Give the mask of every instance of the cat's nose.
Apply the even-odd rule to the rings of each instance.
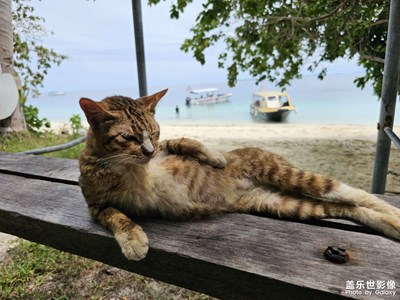
[[[149,157],[153,156],[154,152],[154,150],[150,151],[149,151],[143,147],[142,146],[142,151],[144,155]]]
[[[154,152],[154,148],[152,144],[150,143],[152,142],[147,141],[145,142],[141,145],[141,147],[142,153],[146,156],[150,157],[153,156]]]

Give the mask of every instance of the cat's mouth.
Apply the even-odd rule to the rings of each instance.
[[[149,162],[151,158],[149,157],[144,157],[141,161],[141,163],[145,164]]]
[[[141,158],[138,162],[140,164],[146,164],[154,157],[152,156],[145,156]]]

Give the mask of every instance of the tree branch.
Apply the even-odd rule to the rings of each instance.
[[[372,27],[387,23],[388,23],[388,19],[381,19],[383,20],[379,20],[375,22],[370,24],[368,27],[368,28],[372,28]]]
[[[285,16],[267,16],[268,21],[269,20],[273,20],[276,22],[285,21],[283,20],[296,21],[306,22],[308,23],[317,21],[325,19],[330,17],[333,15],[343,7],[350,0],[344,0],[335,8],[331,11],[324,15],[319,16],[314,18],[308,18],[292,16],[287,17]]]
[[[384,64],[385,60],[383,58],[375,57],[373,56],[360,54],[360,59],[362,60],[366,60],[373,61]]]

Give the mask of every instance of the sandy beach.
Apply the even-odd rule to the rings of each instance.
[[[259,147],[265,150],[280,154],[297,167],[333,177],[350,185],[370,191],[377,135],[376,125],[344,125],[273,123],[264,124],[254,123],[249,123],[234,125],[230,124],[210,125],[160,123],[161,131],[161,139],[171,139],[183,137],[196,139],[214,148],[226,151],[241,147]],[[392,145],[389,169],[389,174],[387,178],[387,192],[393,192],[400,193],[400,151]],[[69,124],[57,123],[52,123],[53,132],[69,131]],[[396,126],[393,131],[400,133],[400,126]],[[85,129],[89,125],[85,124]]]
[[[280,154],[296,166],[300,168],[333,177],[350,185],[370,191],[371,185],[377,135],[376,125],[342,125],[271,123],[265,124],[254,123],[234,125],[215,125],[179,124],[160,123],[161,131],[161,139],[171,139],[184,137],[196,139],[210,146],[223,151],[227,151],[242,147],[259,147],[265,150]],[[400,193],[400,151],[392,145],[389,168],[389,174],[387,178],[387,192]],[[57,133],[70,131],[68,123],[60,123],[54,122],[51,129]],[[400,126],[396,126],[393,131],[400,133]],[[84,127],[88,127],[87,122]]]
[[[350,185],[370,191],[375,153],[377,130],[375,126],[357,125],[326,125],[304,124],[254,124],[232,125],[216,125],[208,126],[188,125],[184,126],[176,125],[161,124],[161,139],[169,139],[183,137],[195,138],[212,147],[226,151],[241,147],[258,147],[281,155],[300,168],[333,177]],[[400,193],[400,151],[393,146],[390,157],[389,174],[387,178],[387,191]],[[400,127],[395,127],[395,132],[400,132]]]

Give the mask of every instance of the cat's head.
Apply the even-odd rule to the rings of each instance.
[[[157,147],[160,133],[159,126],[154,117],[155,112],[155,108],[160,99],[166,94],[167,89],[152,95],[139,98],[135,100],[128,97],[118,96],[107,97],[103,101],[98,102],[85,98],[81,98],[79,103],[90,125],[90,129],[88,135],[88,144],[96,154],[102,157],[111,157],[126,158],[126,163],[145,163],[156,154]]]

